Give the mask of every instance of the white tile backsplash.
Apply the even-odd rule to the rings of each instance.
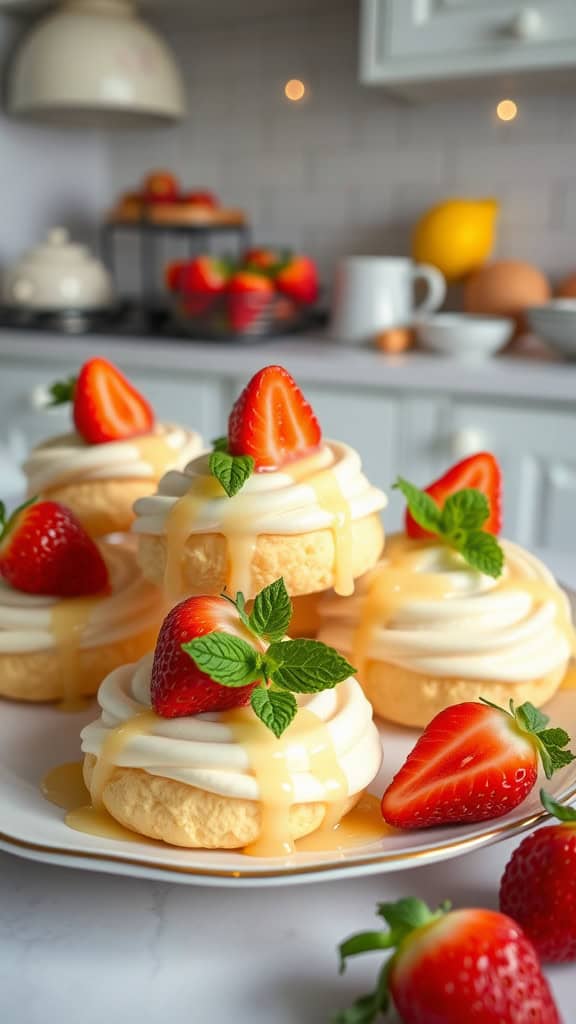
[[[412,224],[427,206],[451,195],[495,195],[502,201],[497,254],[507,258],[529,259],[557,276],[576,265],[576,248],[572,242],[576,219],[576,120],[574,95],[565,87],[555,95],[517,95],[520,116],[512,125],[498,122],[493,111],[497,94],[453,98],[415,105],[395,99],[380,88],[360,86],[357,79],[357,11],[336,3],[334,11],[285,14],[192,29],[181,19],[177,26],[162,25],[182,64],[188,91],[189,115],[185,122],[155,130],[71,133],[2,121],[0,141],[0,183],[13,180],[22,211],[18,218],[9,214],[2,234],[0,257],[21,245],[55,218],[96,221],[118,193],[136,186],[147,169],[171,166],[188,186],[213,187],[226,205],[243,205],[252,218],[257,241],[305,247],[317,258],[327,280],[336,262],[347,253],[408,253]],[[306,103],[292,105],[283,97],[282,86],[289,77],[302,77],[310,89]]]

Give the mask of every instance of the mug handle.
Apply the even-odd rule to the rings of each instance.
[[[420,278],[427,283],[427,294],[418,307],[415,308],[414,315],[417,316],[437,310],[442,304],[446,295],[446,282],[442,273],[436,268],[429,264],[415,264],[413,270],[413,280]]]

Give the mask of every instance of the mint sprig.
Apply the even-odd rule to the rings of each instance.
[[[489,502],[485,495],[478,490],[470,488],[463,489],[449,496],[441,509],[432,497],[403,478],[398,478],[393,487],[400,490],[406,499],[410,513],[419,526],[438,537],[461,554],[465,561],[479,572],[497,579],[502,573],[504,565],[504,552],[493,534],[486,532],[483,527],[490,514]]]
[[[235,606],[244,625],[257,639],[271,642],[265,651],[258,650],[246,640],[233,634],[222,632],[213,632],[182,644],[182,648],[211,679],[222,686],[239,687],[256,684],[251,695],[251,707],[258,718],[279,738],[295,717],[298,706],[294,693],[313,693],[332,688],[354,673],[354,668],[336,651],[319,641],[307,639],[283,640],[292,615],[292,604],[281,577],[257,595],[251,613],[247,614],[244,596],[239,592],[234,600],[224,594]]]

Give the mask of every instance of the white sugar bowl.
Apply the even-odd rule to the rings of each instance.
[[[54,228],[49,233],[46,241],[28,252],[16,266],[8,270],[4,275],[2,291],[4,304],[24,310],[49,312],[67,310],[89,311],[108,308],[113,302],[113,290],[111,278],[104,265],[90,253],[87,247],[71,242],[68,231],[63,228]]]

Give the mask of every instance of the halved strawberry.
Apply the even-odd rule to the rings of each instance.
[[[73,400],[73,418],[77,431],[88,444],[96,444],[135,437],[151,432],[155,419],[151,405],[121,372],[117,367],[101,356],[89,360],[81,367],[78,377],[51,385],[52,404],[61,404]]]
[[[158,638],[154,656],[151,680],[151,694],[152,706],[158,715],[168,718],[200,714],[204,712],[241,707],[248,704],[256,683],[236,688],[232,688],[220,685],[199,669],[191,657],[182,648],[182,644],[212,632],[226,632],[240,637],[255,646],[254,636],[242,623],[237,610],[231,602],[222,597],[210,596],[199,596],[186,599],[174,607],[163,622]]]
[[[0,576],[15,589],[29,594],[57,596],[62,598],[99,594],[110,585],[107,567],[98,548],[69,509],[57,502],[33,500],[18,508],[7,520],[4,506],[0,501]]]
[[[433,718],[383,795],[381,809],[386,822],[398,828],[413,829],[459,822],[472,822],[495,818],[506,814],[524,800],[535,784],[541,759],[548,778],[558,768],[574,760],[572,753],[564,749],[570,738],[562,729],[547,729],[548,718],[527,702],[516,709],[511,701],[511,712],[486,703],[467,702],[448,707]]]
[[[486,451],[471,456],[457,463],[440,478],[424,489],[441,508],[449,496],[465,488],[472,488],[481,491],[488,499],[490,506],[490,516],[482,529],[495,535],[500,533],[502,526],[502,476],[500,467],[494,455]],[[405,520],[405,528],[408,536],[415,539],[429,538],[434,536],[418,525],[407,509]]]
[[[283,367],[271,365],[262,369],[253,377],[236,402],[231,412],[228,427],[229,452],[234,455],[251,455],[254,459],[257,470],[275,468],[310,453],[321,444],[322,437],[321,428],[310,405],[292,377]]]

